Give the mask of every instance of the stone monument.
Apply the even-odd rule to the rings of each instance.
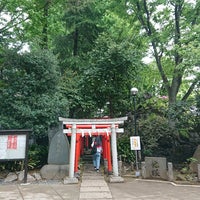
[[[42,178],[49,179],[61,179],[68,175],[69,171],[69,153],[70,147],[69,142],[67,137],[63,132],[62,124],[60,124],[58,128],[54,128],[48,131],[50,132],[48,133],[49,139],[49,144],[48,161],[48,165],[43,166],[41,170],[40,171]]]
[[[168,179],[167,172],[167,163],[166,158],[162,157],[145,157],[145,176],[144,178],[164,179]]]
[[[49,136],[50,134],[49,141],[50,146],[49,147],[48,160],[48,164],[64,165],[69,164],[69,142],[67,137],[64,133],[63,135],[63,131],[62,127],[59,127],[59,129],[53,129],[49,131]],[[53,136],[51,139],[52,134]],[[53,134],[54,132],[54,135]]]

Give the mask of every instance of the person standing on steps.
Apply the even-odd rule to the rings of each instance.
[[[96,136],[98,137],[93,138],[93,141],[91,145],[92,149],[91,153],[93,154],[93,163],[94,169],[98,172],[99,172],[100,164],[101,156],[102,150],[103,152],[102,145],[102,144],[100,136]]]

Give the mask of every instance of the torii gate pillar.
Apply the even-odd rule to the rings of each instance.
[[[64,184],[78,183],[78,179],[75,177],[74,176],[74,172],[75,158],[76,142],[76,125],[74,124],[73,123],[72,128],[71,143],[70,148],[69,169],[69,177],[64,179]]]
[[[124,179],[123,178],[119,176],[118,169],[117,150],[117,144],[116,133],[115,124],[112,124],[111,129],[111,144],[112,152],[113,168],[113,176],[110,176],[110,182],[124,182]]]

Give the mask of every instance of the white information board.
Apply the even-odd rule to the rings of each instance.
[[[141,150],[140,137],[141,136],[133,136],[129,138],[131,139],[130,140],[131,150]]]
[[[22,135],[0,135],[0,159],[25,159],[26,149],[26,135],[20,134]]]

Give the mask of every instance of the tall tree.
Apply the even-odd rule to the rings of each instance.
[[[83,1],[77,0],[67,0],[66,5],[65,14],[63,18],[65,25],[65,33],[57,37],[57,48],[55,51],[59,56],[62,61],[64,68],[72,68],[76,70],[80,67],[78,61],[82,62],[82,58],[83,54],[84,54],[92,49],[94,42],[98,35],[102,30],[102,28],[100,24],[103,14],[99,8],[99,1],[95,0],[96,1],[88,0]]]
[[[20,0],[16,1],[12,0],[11,1],[5,0],[0,1],[0,17],[1,15],[0,22],[1,26],[0,27],[0,35],[6,39],[7,43],[12,43],[13,46],[19,46],[20,44],[22,48],[25,42],[30,46],[35,48],[50,49],[52,48],[52,42],[56,35],[60,34],[64,32],[64,27],[62,22],[62,18],[64,13],[65,1],[63,0],[30,0],[32,1],[26,0]]]
[[[86,66],[89,67],[89,64],[86,55],[93,48],[95,40],[97,39],[98,35],[102,32],[103,28],[101,22],[105,8],[103,9],[98,5],[102,5],[98,0],[93,1],[89,0],[84,1],[74,0],[71,1],[66,1],[66,7],[65,14],[63,19],[65,23],[66,27],[65,33],[61,35],[56,38],[54,51],[56,55],[57,54],[60,61],[61,71],[63,75],[63,88],[65,91],[66,97],[71,102],[69,116],[72,117],[77,117],[77,113],[79,113],[79,117],[87,102],[83,102],[80,91],[81,86],[80,83],[81,77],[83,76],[83,72]],[[71,83],[73,85],[68,85]]]
[[[200,75],[197,70],[194,77],[191,81],[187,90],[184,95],[180,92],[183,79],[189,75],[189,71],[194,73],[194,67],[199,65],[199,60],[197,60],[196,56],[192,57],[191,54],[195,53],[194,49],[200,49],[199,43],[194,43],[193,41],[199,40],[198,30],[200,17],[199,18],[200,2],[198,1],[190,2],[185,0],[155,1],[139,0],[130,1],[127,5],[129,9],[129,16],[133,17],[141,23],[142,27],[142,34],[149,39],[149,46],[151,50],[164,87],[169,98],[169,107],[172,107],[178,99],[186,100],[198,85]],[[188,51],[192,52],[188,55],[186,55]]]
[[[12,0],[10,1],[6,0],[2,0],[0,3],[0,43],[1,45],[5,44],[9,45],[8,44],[15,46],[16,40],[16,36],[17,38],[18,39],[20,38],[18,37],[23,31],[22,25],[28,18],[23,8],[23,5],[27,3],[27,1],[20,1],[22,0],[16,1],[18,2]],[[21,45],[21,41],[19,40],[17,46]]]
[[[100,111],[104,111],[103,115],[108,115],[114,117],[127,114],[127,110],[129,110],[130,104],[130,100],[129,96],[130,92],[130,89],[136,81],[137,73],[142,66],[141,62],[143,47],[140,36],[138,36],[138,31],[137,27],[130,27],[129,21],[119,15],[111,10],[107,10],[104,16],[103,20],[105,29],[103,33],[99,35],[91,52],[89,52],[87,57],[89,62],[87,63],[91,66],[84,70],[84,76],[82,80],[82,91],[94,101],[96,106]]]
[[[53,41],[56,36],[63,33],[64,31],[64,25],[62,22],[63,15],[65,10],[65,1],[63,0],[43,0],[39,1],[35,0],[32,0],[30,4],[26,6],[26,12],[28,16],[28,20],[29,19],[27,23],[23,25],[26,32],[24,35],[26,40],[29,41],[30,45],[35,48],[50,49],[52,49],[53,45]]]

